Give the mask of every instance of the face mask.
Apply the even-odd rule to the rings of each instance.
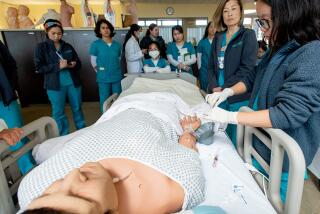
[[[154,50],[156,51],[151,51],[150,50],[149,55],[152,59],[156,59],[159,55],[160,54],[158,50]]]

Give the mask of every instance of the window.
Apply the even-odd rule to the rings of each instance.
[[[146,26],[144,19],[143,21],[141,21],[139,19],[138,24],[140,26]]]
[[[158,22],[155,20],[146,20],[146,26],[148,26],[152,24],[156,24]]]
[[[208,23],[209,22],[205,19],[197,19],[196,22],[196,26],[206,26]]]
[[[163,20],[162,23],[163,26],[173,26],[178,25],[178,20]]]
[[[243,24],[246,25],[251,25],[252,23],[252,19],[250,18],[244,18]]]

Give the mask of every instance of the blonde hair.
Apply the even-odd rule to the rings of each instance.
[[[214,25],[219,32],[223,31],[227,29],[227,27],[224,22],[223,19],[223,11],[226,4],[226,3],[230,1],[231,0],[220,0],[217,8],[213,16],[212,22],[213,20]],[[241,15],[239,25],[241,24],[244,16],[243,5],[241,0],[235,0],[239,3]]]

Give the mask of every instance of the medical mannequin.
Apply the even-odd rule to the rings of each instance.
[[[44,23],[45,21],[49,19],[60,20],[60,14],[53,9],[48,9],[47,13],[43,14],[41,18],[36,22],[35,26],[37,26]]]
[[[114,11],[112,7],[111,6],[111,1],[109,0],[105,0],[104,3],[104,15],[107,21],[108,20],[115,28],[116,22],[116,16]]]
[[[28,17],[30,11],[28,7],[24,5],[19,5],[18,9],[19,21],[19,28],[30,28],[34,27],[34,24],[32,20]]]
[[[19,28],[18,17],[18,11],[17,9],[13,7],[9,7],[7,10],[7,20],[8,28],[11,29],[17,29]]]
[[[95,22],[94,19],[94,15],[91,9],[90,9],[88,4],[88,0],[82,0],[81,3],[81,10],[83,19],[84,27],[93,27]]]
[[[65,1],[67,0],[60,0],[61,4],[60,8],[61,22],[63,27],[72,27],[71,20],[72,16],[74,13],[74,8]]]
[[[126,25],[127,26],[129,26],[133,24],[137,24],[138,23],[138,19],[137,12],[136,2],[135,0],[131,0],[131,2],[129,3],[125,3],[123,6],[123,11],[127,12],[126,13],[126,15],[130,15],[130,19]]]

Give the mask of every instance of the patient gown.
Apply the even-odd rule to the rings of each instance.
[[[62,178],[70,171],[74,168],[79,167],[85,163],[97,161],[108,158],[125,158],[137,161],[152,167],[161,172],[178,183],[183,187],[185,194],[184,202],[182,209],[188,209],[192,208],[200,203],[204,200],[204,177],[201,170],[201,163],[197,153],[190,149],[178,144],[178,136],[173,128],[167,123],[147,112],[133,109],[129,109],[118,114],[110,119],[98,124],[93,128],[71,140],[62,150],[29,173],[22,181],[18,191],[19,205],[23,211],[31,201],[41,195],[44,190],[52,183],[56,180]]]

